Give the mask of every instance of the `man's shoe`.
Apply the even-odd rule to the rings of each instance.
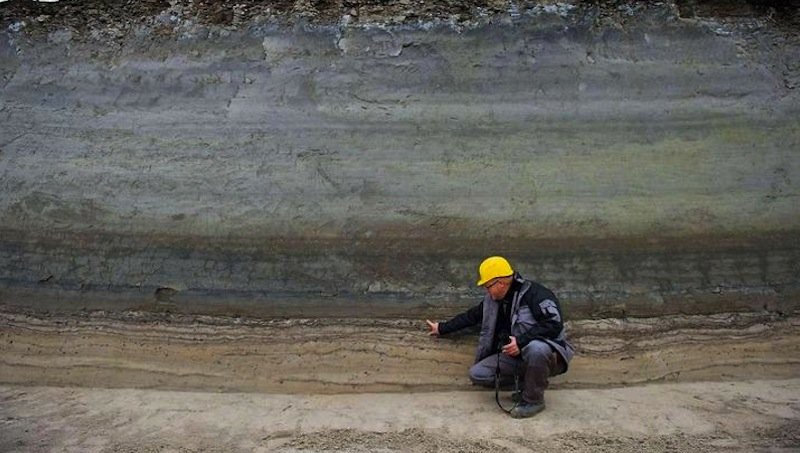
[[[525,401],[521,401],[517,406],[513,408],[510,414],[512,418],[528,418],[533,416],[537,414],[545,409],[545,402],[535,403],[530,403]]]
[[[511,393],[511,401],[514,403],[519,403],[523,401],[522,396],[522,391],[518,390]]]

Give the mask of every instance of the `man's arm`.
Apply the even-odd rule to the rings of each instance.
[[[426,321],[431,330],[430,335],[444,335],[478,324],[482,321],[483,309],[483,302],[480,303],[474,306],[465,312],[458,315],[449,320],[450,321],[435,323],[430,321]]]
[[[524,347],[533,340],[537,338],[556,339],[563,329],[563,324],[560,307],[556,301],[548,299],[543,300],[539,303],[534,303],[531,298],[527,304],[537,324],[529,330],[518,336],[517,337],[517,344],[520,349]]]

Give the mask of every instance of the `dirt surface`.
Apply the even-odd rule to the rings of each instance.
[[[472,387],[465,377],[476,341],[472,334],[437,340],[427,335],[422,321],[361,319],[267,319],[144,312],[90,312],[56,315],[3,307],[0,330],[0,451],[163,452],[223,451],[340,452],[481,452],[563,451],[568,452],[788,452],[800,449],[800,319],[796,314],[752,313],[572,321],[567,327],[578,352],[567,374],[552,379],[545,412],[530,420],[511,420],[494,405],[494,393]],[[511,405],[506,392],[501,402]]]
[[[0,451],[163,452],[223,451],[340,452],[474,452],[485,451],[510,452],[549,451],[578,452],[790,452],[800,448],[800,380],[791,380],[659,384],[613,389],[558,390],[548,393],[548,409],[531,420],[514,420],[501,413],[494,404],[492,392],[452,392],[327,395],[272,395],[245,393],[219,393],[0,386]]]

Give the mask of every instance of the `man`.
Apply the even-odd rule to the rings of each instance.
[[[499,362],[501,382],[506,385],[516,372],[523,383],[521,394],[513,394],[512,398],[517,403],[510,415],[515,418],[526,418],[537,414],[545,409],[544,392],[548,385],[548,377],[565,373],[575,350],[566,340],[559,302],[551,291],[538,283],[522,278],[504,257],[494,256],[486,259],[480,264],[478,286],[483,286],[487,293],[479,304],[445,322],[426,321],[430,329],[430,335],[445,335],[477,324],[481,325],[475,362],[468,372],[474,385],[494,386],[495,372]]]

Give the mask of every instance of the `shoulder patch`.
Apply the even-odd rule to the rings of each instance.
[[[544,314],[548,315],[549,318],[553,318],[557,320],[557,321],[561,321],[560,313],[557,306],[555,302],[549,299],[545,299],[539,303],[539,307]]]

